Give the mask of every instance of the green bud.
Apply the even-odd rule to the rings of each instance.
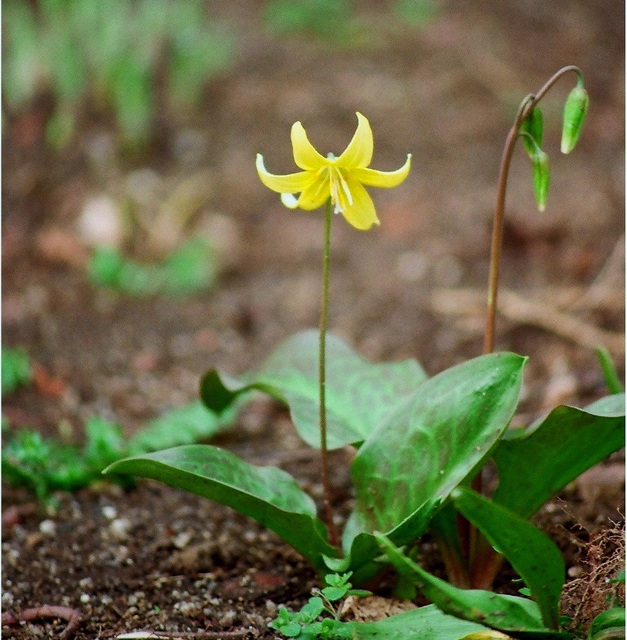
[[[543,133],[543,115],[539,108],[535,107],[532,110],[522,123],[520,129],[521,132],[529,134],[533,138],[533,142],[527,135],[522,135],[523,143],[531,159],[536,152],[536,148],[542,147]]]
[[[539,211],[544,211],[546,204],[550,179],[550,172],[549,159],[547,154],[538,148],[532,157],[534,192]]]
[[[578,84],[570,93],[564,105],[562,137],[561,142],[561,153],[568,154],[573,150],[580,136],[588,109],[589,103],[589,97],[587,92],[583,86]]]

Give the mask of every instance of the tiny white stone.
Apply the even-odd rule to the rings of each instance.
[[[128,519],[124,518],[117,518],[111,522],[109,529],[114,537],[119,540],[123,540],[128,537],[128,533],[131,527],[131,523]]]
[[[81,594],[80,599],[81,603],[88,603],[90,600],[90,595],[86,593],[82,593],[84,594]]]
[[[54,521],[49,519],[41,521],[39,528],[40,532],[46,535],[54,535],[56,532],[56,525]]]
[[[113,520],[117,515],[117,510],[112,506],[110,505],[106,505],[102,507],[102,513],[104,517],[110,520]]]
[[[176,548],[181,549],[185,548],[189,543],[192,537],[192,533],[185,531],[178,534],[174,539],[173,543]]]
[[[110,197],[105,195],[88,198],[84,205],[78,221],[78,230],[84,242],[90,246],[120,246],[124,238],[124,225],[123,214],[119,205]]]

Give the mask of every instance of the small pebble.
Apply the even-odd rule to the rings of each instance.
[[[39,526],[39,530],[42,534],[49,535],[54,535],[56,532],[56,525],[54,521],[49,519],[46,519],[41,522]]]
[[[110,523],[109,529],[113,537],[119,540],[124,540],[128,537],[128,533],[131,528],[131,523],[128,519],[124,518],[117,518]]]
[[[583,568],[580,566],[577,565],[569,567],[567,572],[569,577],[572,578],[577,578],[581,576],[583,572]]]
[[[185,548],[189,543],[192,537],[192,533],[185,531],[178,534],[174,539],[173,543],[176,548],[181,549]]]
[[[89,198],[84,205],[78,220],[78,232],[85,244],[89,246],[107,246],[118,247],[122,244],[125,234],[125,223],[120,206],[110,197],[105,195]]]
[[[110,520],[113,520],[117,515],[117,511],[114,507],[109,505],[106,505],[102,507],[102,515],[106,518]]]

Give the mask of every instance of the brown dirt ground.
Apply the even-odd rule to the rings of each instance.
[[[358,12],[367,28],[355,48],[334,48],[306,37],[276,38],[263,29],[261,3],[237,1],[209,3],[216,15],[231,22],[240,34],[237,60],[208,90],[204,112],[180,124],[158,120],[155,145],[146,156],[129,159],[116,152],[111,130],[103,120],[86,122],[75,145],[59,154],[42,144],[42,108],[8,121],[3,156],[3,346],[24,346],[46,374],[44,384],[19,391],[4,403],[12,422],[54,434],[61,420],[80,433],[86,418],[96,413],[120,422],[128,434],[163,411],[195,399],[200,376],[212,366],[235,374],[258,365],[277,342],[299,329],[315,325],[318,319],[321,221],[317,214],[290,213],[257,181],[254,154],[263,151],[268,168],[278,173],[291,171],[289,126],[301,119],[318,149],[341,150],[354,130],[356,109],[369,117],[375,136],[374,168],[393,169],[412,151],[415,163],[409,179],[396,190],[375,193],[382,227],[363,234],[338,221],[333,228],[331,329],[372,360],[416,357],[431,374],[481,352],[483,288],[487,278],[489,233],[501,148],[518,102],[565,63],[582,67],[592,102],[584,136],[570,157],[558,154],[561,103],[571,85],[564,79],[545,103],[546,143],[554,171],[548,208],[542,215],[535,210],[525,155],[517,152],[510,180],[503,271],[503,287],[580,319],[578,335],[564,336],[559,315],[551,331],[514,304],[499,318],[497,347],[531,355],[519,420],[528,420],[556,403],[584,404],[605,392],[590,344],[603,329],[618,362],[623,362],[624,300],[624,4],[613,0],[563,2],[559,10],[541,0],[492,3],[444,2],[437,18],[419,30],[390,19],[388,3],[363,2]],[[105,484],[61,497],[58,512],[43,515],[26,492],[3,487],[3,512],[17,506],[19,521],[3,528],[2,609],[22,610],[41,605],[73,606],[83,617],[75,638],[109,638],[125,631],[148,629],[177,632],[223,631],[273,638],[265,626],[280,604],[299,606],[315,583],[314,572],[272,534],[227,509],[155,483],[143,482],[129,493]],[[178,189],[184,204],[200,197],[193,225],[211,232],[224,266],[215,291],[185,299],[134,299],[92,289],[85,279],[85,245],[76,225],[85,202],[101,193],[123,202],[131,182],[142,185],[140,213],[149,229],[156,204]],[[565,551],[571,579],[589,575],[591,562],[616,553],[616,541],[597,548],[615,522],[622,523],[623,485],[591,481],[574,486],[544,509],[539,521]],[[245,409],[234,431],[218,441],[251,461],[285,467],[319,500],[317,458],[297,440],[284,410],[261,399]],[[63,628],[63,621],[48,619],[2,629],[6,638],[48,637]],[[351,501],[344,451],[332,458],[338,510]],[[138,257],[150,253],[140,235],[133,249]],[[586,561],[587,543],[598,544]],[[620,456],[608,466],[623,468]]]

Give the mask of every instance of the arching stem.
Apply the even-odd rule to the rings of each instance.
[[[511,161],[521,125],[536,105],[559,79],[568,72],[575,72],[580,79],[583,75],[578,67],[571,65],[562,68],[549,79],[536,94],[529,94],[521,103],[512,126],[507,136],[502,156],[497,187],[497,197],[492,234],[486,324],[485,329],[483,354],[491,353],[494,349],[495,324],[503,231],[507,182]]]
[[[331,198],[326,201],[323,256],[322,307],[321,305],[319,355],[319,390],[321,469],[321,476],[323,488],[323,498],[325,517],[329,535],[329,539],[332,545],[339,548],[339,537],[333,518],[328,468],[327,431],[326,418],[326,338],[328,311],[330,256],[330,235],[332,207]]]
[[[537,93],[526,96],[521,103],[512,126],[507,136],[501,159],[497,189],[497,196],[492,235],[486,321],[485,328],[483,354],[493,353],[502,243],[507,181],[511,162],[516,142],[520,136],[520,127],[536,105],[559,79],[567,73],[574,72],[578,77],[579,82],[583,80],[581,69],[572,64],[559,69],[541,88]],[[461,530],[468,526],[469,553],[471,570],[471,584],[473,588],[489,589],[503,560],[482,536],[477,534],[476,528],[460,523]],[[480,494],[483,490],[482,472],[478,473],[472,484],[472,488]]]

